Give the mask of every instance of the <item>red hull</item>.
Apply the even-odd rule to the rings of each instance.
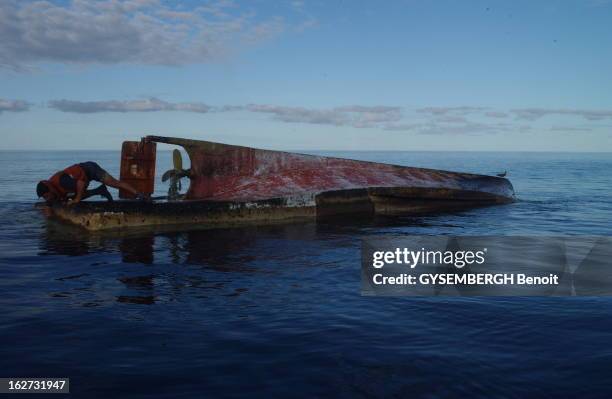
[[[166,137],[150,136],[146,140],[184,146],[191,159],[191,183],[186,198],[226,201],[253,201],[275,198],[313,196],[324,193],[343,190],[386,187],[391,188],[440,189],[452,192],[469,192],[474,199],[474,194],[481,193],[487,198],[496,197],[501,200],[511,201],[514,197],[513,187],[507,179],[497,177],[384,164],[328,157],[316,156],[260,149],[209,142]]]

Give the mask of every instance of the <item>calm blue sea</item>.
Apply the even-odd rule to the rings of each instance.
[[[55,171],[78,161],[94,160],[117,176],[119,152],[0,152],[0,377],[53,376],[71,378],[71,390],[76,397],[162,397],[175,398],[224,396],[307,397],[463,397],[467,398],[582,397],[612,397],[612,298],[389,298],[360,296],[360,246],[362,237],[391,234],[514,235],[612,235],[612,154],[533,153],[327,152],[322,154],[409,165],[491,174],[507,170],[520,201],[514,204],[418,218],[381,218],[338,223],[299,224],[170,233],[138,232],[91,234],[47,220],[34,207],[34,184]],[[169,152],[158,155],[158,165],[171,165]],[[158,184],[159,195],[166,189]]]

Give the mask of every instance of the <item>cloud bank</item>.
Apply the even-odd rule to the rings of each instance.
[[[259,18],[252,12],[242,10],[230,1],[197,2],[194,8],[185,10],[180,2],[163,2],[159,0],[114,0],[106,1],[72,0],[65,3],[54,3],[43,1],[34,2],[15,0],[2,0],[0,5],[0,66],[19,71],[28,70],[41,63],[86,64],[114,64],[121,63],[163,65],[179,65],[212,61],[224,56],[234,48],[274,37],[285,30],[285,22],[281,17]]]
[[[64,112],[81,113],[118,112],[122,113],[131,112],[179,111],[205,113],[209,111],[211,107],[202,103],[172,103],[160,100],[156,98],[148,98],[150,99],[123,101],[114,100],[108,101],[96,101],[88,102],[67,100],[66,99],[49,101],[49,107]]]
[[[429,107],[416,109],[413,117],[405,115],[405,109],[397,106],[371,106],[355,105],[327,108],[294,107],[264,104],[211,106],[201,102],[170,102],[152,97],[147,99],[131,100],[82,101],[62,99],[49,101],[47,106],[62,112],[84,114],[108,112],[124,113],[135,112],[163,112],[174,111],[200,113],[246,112],[270,115],[272,120],[288,123],[297,123],[358,128],[373,128],[388,131],[402,131],[428,135],[440,135],[495,134],[507,132],[525,132],[544,129],[559,132],[591,132],[597,126],[555,125],[547,127],[533,126],[529,123],[550,115],[567,115],[594,121],[605,119],[612,119],[612,111],[598,110],[530,108],[501,111],[491,110],[487,107]],[[0,112],[7,111],[17,112],[29,110],[30,104],[20,100],[0,100]],[[514,114],[514,120],[501,121],[500,119],[509,118]],[[490,118],[497,119],[494,123]]]
[[[574,109],[557,109],[535,108],[526,108],[522,109],[516,109],[512,111],[518,119],[522,119],[530,121],[534,121],[546,116],[553,115],[562,115],[577,116],[591,121],[607,119],[612,119],[612,109],[608,110],[596,110]]]
[[[362,106],[358,105],[339,107],[327,109],[320,109],[300,107],[290,107],[260,104],[238,105],[227,105],[219,107],[213,107],[206,104],[197,102],[191,103],[173,103],[154,98],[138,100],[80,101],[63,99],[49,101],[48,107],[64,112],[86,114],[108,112],[116,112],[120,113],[139,112],[177,111],[201,113],[214,112],[229,112],[244,111],[248,112],[270,114],[274,120],[290,123],[301,123],[340,126],[348,126],[358,128],[368,128],[383,127],[387,124],[397,122],[402,118],[401,107],[379,106]]]
[[[428,107],[417,109],[417,112],[440,116],[450,114],[466,115],[468,114],[482,111],[486,109],[486,107],[462,106],[458,106],[454,107]]]
[[[349,126],[357,128],[363,128],[382,127],[387,123],[399,121],[402,117],[401,108],[388,106],[360,106],[356,105],[352,106],[339,107],[328,109],[317,109],[298,107],[286,107],[280,106],[251,104],[243,108],[251,112],[272,114],[274,119],[285,122],[316,124],[323,124],[337,126]]]
[[[24,101],[19,100],[15,100],[3,99],[0,98],[0,113],[5,112],[21,112],[28,111],[30,107],[30,104]]]

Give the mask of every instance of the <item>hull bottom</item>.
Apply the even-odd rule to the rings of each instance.
[[[463,210],[483,206],[514,202],[512,198],[480,192],[440,188],[375,187],[371,188],[329,191],[315,195],[305,194],[287,197],[253,201],[207,201],[203,200],[159,202],[146,203],[134,201],[96,202],[84,202],[74,206],[56,205],[51,208],[51,214],[59,219],[92,231],[140,227],[163,226],[181,226],[197,228],[232,226],[248,224],[266,224],[299,220],[310,220],[345,215],[416,215]]]

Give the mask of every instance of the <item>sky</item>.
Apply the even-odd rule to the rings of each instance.
[[[136,140],[148,134],[182,137],[282,150],[550,151],[612,151],[612,0],[528,1],[330,1],[317,0],[185,1],[139,0],[111,1],[74,0],[54,1],[1,0],[0,9],[0,150],[120,149],[122,140]]]

